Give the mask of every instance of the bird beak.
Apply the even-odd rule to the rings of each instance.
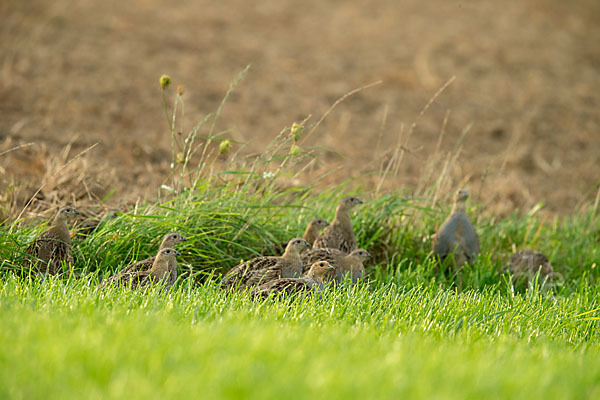
[[[367,257],[369,257],[369,258],[373,256],[368,252],[367,253]]]
[[[79,211],[75,209],[74,212],[74,214],[78,215],[81,213]]]
[[[182,236],[182,241],[188,241],[188,239],[184,236]]]
[[[177,256],[182,254],[176,250],[175,249],[175,255]]]
[[[335,267],[334,266],[330,264],[327,269],[330,270],[335,270]]]

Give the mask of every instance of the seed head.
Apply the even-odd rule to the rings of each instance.
[[[169,75],[163,74],[160,78],[159,82],[160,82],[161,89],[164,90],[170,85],[171,81],[171,79]]]
[[[221,142],[219,146],[219,154],[223,155],[228,154],[231,150],[232,145],[230,140],[226,139]]]
[[[301,124],[294,122],[291,127],[290,129],[290,133],[292,137],[294,142],[297,142],[305,128],[305,126]]]
[[[178,152],[176,156],[176,162],[179,164],[183,164],[185,160],[185,156],[184,156],[183,152]]]
[[[180,97],[181,96],[184,94],[184,87],[182,85],[178,85],[177,88],[177,93]]]
[[[301,147],[295,144],[293,144],[290,149],[289,155],[292,156],[296,156],[300,155],[302,151]]]

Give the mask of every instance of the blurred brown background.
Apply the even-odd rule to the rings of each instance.
[[[546,212],[565,214],[595,199],[600,179],[600,2],[593,0],[566,2],[557,0],[457,1],[322,1],[284,2],[275,0],[226,2],[137,0],[125,1],[5,0],[0,3],[0,153],[23,144],[34,144],[0,155],[0,172],[4,203],[21,204],[43,183],[45,187],[37,196],[40,203],[93,201],[114,189],[116,200],[154,197],[170,166],[170,133],[162,109],[158,78],[165,72],[173,78],[170,100],[177,84],[185,85],[185,130],[218,107],[232,80],[248,63],[252,66],[226,105],[217,128],[231,130],[224,136],[246,144],[244,153],[260,152],[283,128],[311,114],[310,126],[339,98],[352,90],[381,79],[382,83],[359,92],[338,105],[302,147],[323,146],[335,151],[321,151],[314,174],[342,165],[329,180],[333,182],[379,170],[389,161],[399,142],[405,150],[397,174],[386,182],[386,189],[417,187],[434,181],[452,150],[460,147],[460,154],[449,170],[446,186],[467,185],[490,213],[508,213],[515,209],[527,210],[543,199]],[[57,175],[60,165],[95,143],[100,143]],[[454,80],[419,118],[420,112],[436,92],[454,76]],[[376,173],[367,183],[377,185]],[[427,164],[435,168],[432,173],[424,171]]]

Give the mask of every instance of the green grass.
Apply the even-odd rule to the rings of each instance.
[[[598,283],[598,219],[587,213],[544,223],[534,215],[515,215],[502,221],[480,218],[477,223],[483,251],[475,266],[463,272],[463,292],[457,293],[451,280],[432,273],[428,237],[449,211],[423,208],[419,201],[397,193],[369,199],[354,215],[359,242],[377,258],[368,268],[371,284],[326,291],[321,298],[254,301],[244,294],[223,293],[218,287],[218,272],[256,254],[273,242],[301,234],[304,223],[316,214],[329,218],[341,193],[256,191],[247,187],[214,185],[173,198],[160,205],[149,205],[107,221],[90,237],[75,237],[76,270],[69,279],[27,279],[14,274],[23,258],[22,248],[42,227],[16,226],[1,229],[3,269],[0,291],[0,398],[82,398],[167,398],[199,396],[206,398],[362,398],[406,396],[412,398],[532,398],[594,398],[600,395],[600,294]],[[192,239],[182,247],[181,268],[195,271],[167,294],[155,289],[139,292],[116,289],[97,291],[98,280],[136,258],[153,254],[164,231],[179,230]],[[565,281],[551,290],[513,288],[509,278],[499,272],[514,243],[534,247],[549,254]]]
[[[94,398],[168,398],[198,396],[205,398],[315,398],[432,397],[455,398],[532,398],[597,397],[600,393],[600,360],[598,324],[581,314],[595,305],[598,293],[573,294],[569,299],[532,294],[508,298],[492,291],[456,293],[431,286],[409,289],[386,285],[376,288],[341,288],[314,299],[254,302],[243,294],[225,294],[210,280],[199,287],[183,281],[168,297],[157,290],[135,293],[118,290],[98,293],[93,285],[82,279],[66,282],[56,279],[28,282],[9,276],[1,286],[0,377],[0,398]]]

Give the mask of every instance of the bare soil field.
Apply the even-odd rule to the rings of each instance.
[[[549,214],[566,214],[597,199],[600,177],[600,2],[593,0],[569,2],[554,0],[461,1],[322,1],[284,2],[275,0],[222,2],[137,0],[127,1],[5,0],[0,3],[0,182],[4,216],[11,216],[43,185],[30,212],[63,202],[92,204],[114,192],[109,201],[117,205],[155,196],[171,164],[170,132],[161,103],[160,75],[169,73],[174,83],[166,95],[172,100],[177,85],[185,86],[184,131],[218,108],[233,79],[250,63],[251,67],[226,103],[216,128],[247,156],[261,151],[282,129],[311,116],[306,125],[313,126],[334,103],[352,90],[381,81],[342,100],[300,145],[317,153],[318,161],[302,178],[332,170],[324,185],[362,176],[363,184],[377,186],[380,172],[393,160],[395,173],[386,180],[385,189],[405,188],[414,191],[444,176],[443,191],[466,185],[487,213],[506,214],[517,210],[526,211],[541,201]],[[86,152],[61,170],[62,165],[82,152]]]

